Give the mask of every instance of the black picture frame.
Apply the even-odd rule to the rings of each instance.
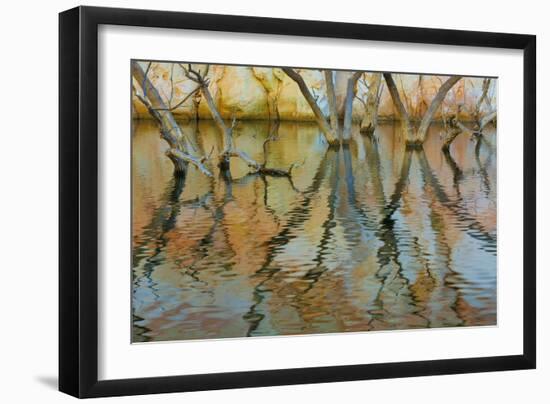
[[[144,10],[78,7],[59,14],[59,202],[59,390],[80,398],[283,385],[495,371],[536,368],[536,135],[536,36],[527,35],[312,21]],[[523,216],[523,354],[517,355],[356,365],[172,376],[99,381],[98,376],[98,30],[99,24],[301,36],[379,41],[517,49],[522,50],[524,59],[523,120],[524,163]]]

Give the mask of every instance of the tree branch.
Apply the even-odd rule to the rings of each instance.
[[[319,127],[325,136],[327,142],[331,145],[336,145],[340,143],[335,133],[329,124],[326,120],[323,114],[309,90],[305,82],[299,73],[298,73],[291,68],[287,68],[283,67],[282,69],[298,86],[302,94],[306,100],[313,112],[317,123]]]
[[[148,78],[138,62],[132,62],[132,75],[137,82],[143,85],[142,90],[143,96],[138,98],[148,109],[154,119],[156,119],[162,131],[171,134],[165,138],[169,143],[171,148],[179,148],[181,144],[187,153],[195,156],[198,152],[193,144],[182,131],[157,90]]]
[[[200,90],[200,86],[198,86],[194,89],[183,98],[179,103],[172,107],[164,108],[154,108],[154,110],[159,111],[169,111],[171,112],[175,110],[185,103],[186,101],[198,91]]]
[[[171,148],[166,151],[166,155],[171,159],[179,159],[185,161],[194,165],[204,174],[212,179],[213,176],[209,169],[203,164],[206,158],[199,159],[188,154],[178,149]]]
[[[437,93],[423,117],[417,132],[416,140],[421,143],[423,143],[426,137],[428,129],[435,113],[441,105],[444,99],[449,91],[456,83],[462,79],[462,76],[451,76],[448,80],[444,82],[439,89]]]
[[[497,112],[496,110],[487,114],[487,115],[480,119],[480,124],[479,122],[480,129],[478,130],[482,131],[490,122],[496,118],[497,118]]]

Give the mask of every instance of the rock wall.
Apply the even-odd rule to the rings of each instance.
[[[314,119],[312,111],[302,95],[297,85],[279,68],[239,66],[211,65],[209,69],[210,90],[220,112],[224,118],[230,119],[234,116],[239,119],[278,119],[291,121],[309,121]],[[446,80],[446,76],[394,74],[394,78],[404,104],[412,118],[420,120],[442,83]],[[196,87],[195,83],[185,77],[181,68],[177,64],[167,63],[152,63],[148,75],[168,105],[174,106],[178,104]],[[440,119],[442,114],[455,113],[459,104],[461,118],[467,120],[471,117],[482,91],[483,78],[465,77],[449,91],[435,119]],[[306,69],[297,69],[304,79],[322,111],[328,116],[328,108],[324,75],[320,70]],[[198,94],[191,97],[173,111],[175,117],[209,119],[211,115],[205,101]],[[353,108],[353,120],[360,120],[364,114],[364,104],[368,90],[367,85],[370,73],[365,73],[364,78],[358,81]],[[385,83],[383,79],[380,95],[379,119],[392,119],[396,116],[393,104]],[[343,108],[347,80],[352,73],[344,71],[334,72],[337,101],[340,116],[343,117]],[[497,80],[493,79],[488,93],[490,102],[482,104],[482,113],[497,107]],[[150,115],[134,94],[133,99],[134,117],[147,119]],[[194,65],[195,69],[205,70],[206,65]],[[134,88],[141,90],[140,83],[134,82]],[[147,64],[142,63],[145,70]]]

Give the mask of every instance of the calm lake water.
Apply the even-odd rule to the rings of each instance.
[[[433,124],[423,150],[407,151],[400,140],[399,125],[381,124],[373,141],[355,131],[350,147],[327,151],[315,123],[280,123],[276,139],[267,144],[267,166],[286,169],[295,162],[292,179],[249,175],[246,165],[238,160],[231,161],[233,182],[222,181],[217,172],[211,180],[191,167],[186,179],[174,179],[171,161],[163,154],[167,147],[153,121],[135,121],[133,139],[133,342],[421,328],[487,325],[496,324],[497,273],[496,262],[496,158],[494,130],[486,136],[487,142],[478,147],[464,134],[455,139],[450,157],[441,152],[441,128]],[[269,122],[240,122],[235,130],[235,146],[263,162],[263,144],[270,132]],[[201,121],[196,129],[182,122],[187,133],[195,133],[200,147],[214,158],[223,147],[220,134],[211,121]]]

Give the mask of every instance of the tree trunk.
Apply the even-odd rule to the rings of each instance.
[[[355,72],[352,76],[348,78],[347,85],[345,104],[344,122],[343,137],[342,142],[348,144],[351,137],[352,123],[353,103],[355,96],[356,89],[356,85],[357,81],[363,73],[361,72]]]
[[[320,129],[323,133],[327,141],[330,145],[339,145],[339,140],[336,134],[326,120],[324,116],[300,74],[295,71],[291,68],[281,68],[298,86],[300,90],[313,112],[317,123]]]
[[[481,106],[484,100],[487,99],[488,103],[490,106],[490,102],[488,98],[488,93],[490,86],[491,82],[491,78],[484,78],[483,80],[482,89],[482,93],[476,104],[474,114],[474,118],[480,127],[481,113]]]
[[[160,121],[159,123],[163,132],[163,137],[169,144],[171,148],[177,149],[181,147],[187,152],[192,155],[196,155],[197,151],[195,147],[182,131],[178,124],[157,90],[146,75],[138,62],[132,62],[132,77],[139,83],[146,98],[149,102],[151,106],[155,111],[149,111],[156,119]]]
[[[199,156],[192,142],[185,136],[169,109],[164,102],[157,90],[150,81],[141,67],[137,62],[132,62],[132,76],[141,85],[144,96],[136,95],[147,108],[152,117],[156,120],[159,126],[162,138],[169,144],[170,150],[166,153],[167,157],[171,160],[174,166],[174,176],[185,176],[188,162],[193,164],[202,172],[209,177],[213,176],[210,172],[203,164],[205,160]]]
[[[369,86],[364,117],[361,123],[360,130],[361,134],[371,135],[373,134],[377,124],[378,108],[380,98],[379,97],[379,93],[381,85],[381,80],[382,76],[381,73],[375,73],[371,75],[371,79],[369,82]]]
[[[180,165],[184,162],[188,162],[193,164],[204,174],[209,177],[212,177],[212,175],[208,169],[203,165],[203,158],[197,158],[185,153],[178,149],[169,149],[166,154],[173,162],[176,166],[176,164]]]
[[[324,73],[327,91],[327,98],[329,107],[330,117],[330,124],[332,129],[335,133],[339,133],[339,129],[338,116],[336,96],[334,87],[333,72],[332,70],[324,70]]]
[[[418,147],[422,145],[426,137],[428,129],[435,113],[441,105],[447,93],[462,77],[460,76],[451,76],[446,82],[442,84],[421,121],[419,128],[415,132],[406,109],[403,104],[392,76],[390,73],[384,73],[384,77],[388,86],[388,89],[392,98],[393,102],[402,122],[402,126],[406,139],[407,146]]]
[[[232,132],[233,128],[226,125],[223,119],[216,106],[212,96],[207,86],[208,85],[201,85],[201,92],[207,104],[213,118],[216,123],[222,132],[224,137],[224,148],[227,152],[233,149],[233,145]]]
[[[387,85],[395,108],[397,112],[399,118],[401,122],[402,130],[402,136],[406,139],[407,143],[414,141],[414,128],[413,128],[407,111],[404,106],[399,94],[398,90],[394,81],[391,73],[384,73],[383,75]]]
[[[496,119],[497,115],[497,111],[493,111],[482,118],[480,119],[479,126],[479,130],[482,131],[492,120]]]
[[[224,145],[224,151],[220,154],[218,164],[224,178],[231,180],[230,167],[230,158],[233,157],[239,158],[246,163],[248,167],[252,169],[252,172],[266,175],[291,178],[291,174],[294,164],[292,164],[288,171],[272,168],[267,168],[266,163],[267,159],[265,155],[265,142],[264,145],[264,163],[260,164],[245,152],[235,148],[233,140],[233,131],[235,124],[235,118],[230,126],[227,126],[217,108],[208,87],[207,81],[202,78],[198,81],[201,86],[201,93],[205,99],[213,118],[223,133]],[[270,133],[268,139],[272,138]]]
[[[437,93],[423,117],[417,132],[416,134],[415,143],[422,144],[426,137],[428,129],[432,121],[434,115],[441,105],[448,92],[456,83],[462,79],[462,76],[451,76],[446,82],[442,84]]]
[[[443,144],[442,149],[444,152],[448,152],[450,147],[452,143],[459,134],[463,132],[462,131],[461,129],[454,127],[456,128],[451,128],[450,132],[447,135]]]

